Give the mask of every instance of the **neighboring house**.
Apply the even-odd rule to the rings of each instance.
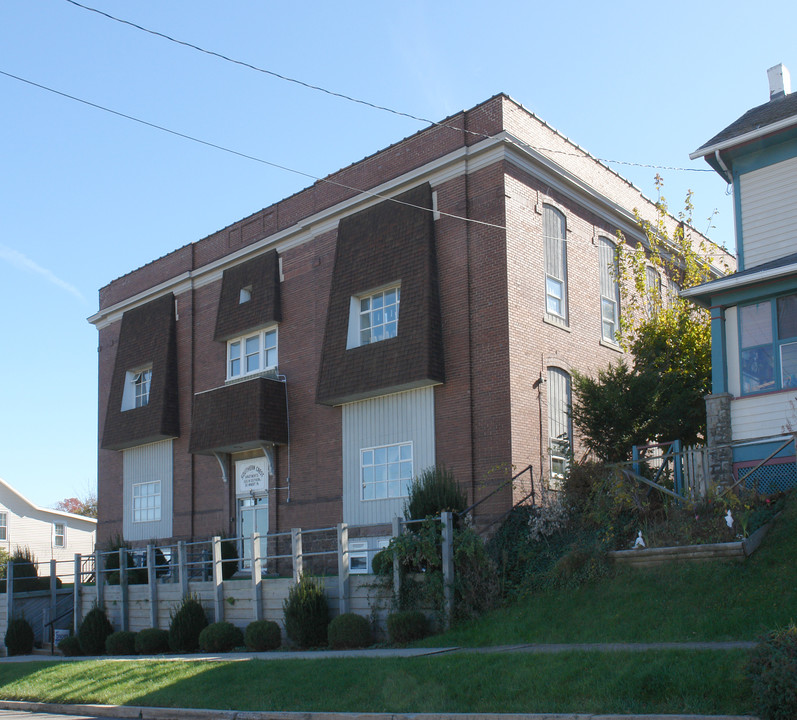
[[[712,309],[712,393],[707,399],[708,443],[712,453],[712,476],[723,483],[741,471],[745,474],[783,445],[785,433],[797,431],[797,95],[791,95],[788,71],[781,64],[769,69],[770,101],[750,110],[693,153],[691,158],[704,157],[725,181],[733,186],[738,264],[738,272],[683,292],[685,296]],[[794,444],[790,445],[754,474],[761,490],[781,490],[797,485]]]
[[[73,576],[74,554],[88,555],[94,551],[97,523],[96,519],[36,506],[0,478],[0,547],[11,555],[18,548],[29,548],[39,565],[39,576],[49,575],[49,568],[41,564],[54,559],[58,561],[57,575],[64,578]]]
[[[634,243],[643,240],[633,212],[655,221],[655,207],[634,186],[505,95],[497,95],[472,109],[458,113],[204,239],[171,252],[100,289],[100,310],[89,319],[99,330],[99,543],[121,533],[130,544],[206,538],[212,534],[284,533],[293,528],[324,528],[347,522],[358,569],[367,569],[369,554],[385,543],[393,516],[402,514],[410,478],[437,462],[451,469],[472,504],[494,493],[473,511],[478,525],[487,529],[531,489],[529,482],[557,484],[571,455],[584,453],[573,433],[569,413],[573,369],[593,373],[624,356],[615,338],[621,311],[614,259],[618,230]],[[531,466],[514,484],[506,480]]]

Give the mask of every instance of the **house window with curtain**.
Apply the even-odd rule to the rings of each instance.
[[[550,481],[552,487],[559,487],[566,474],[572,450],[571,391],[571,382],[570,375],[564,370],[554,367],[549,367],[547,373],[548,407],[549,446],[550,466]]]
[[[619,286],[619,270],[615,244],[608,239],[601,237],[599,244],[601,315],[601,333],[604,341],[616,344],[619,318],[620,291]]]
[[[555,208],[545,205],[543,209],[543,228],[544,242],[546,313],[559,321],[566,323],[568,318],[567,297],[566,221],[564,215]]]

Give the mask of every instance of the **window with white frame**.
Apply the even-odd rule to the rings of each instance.
[[[797,293],[778,298],[739,307],[739,325],[741,352],[741,389],[743,395],[797,388]]]
[[[395,444],[361,449],[361,499],[365,501],[391,498],[404,497],[408,495],[409,486],[413,476],[413,449],[412,442]]]
[[[381,550],[388,547],[391,538],[383,537],[370,538],[350,540],[348,544],[349,552],[349,572],[352,574],[364,574],[372,572],[372,567],[373,557]]]
[[[122,410],[130,410],[147,406],[149,402],[152,374],[152,365],[131,370],[126,372],[125,383],[123,391],[122,406]]]
[[[352,298],[350,314],[348,348],[365,345],[397,337],[401,290],[399,284],[364,295]]]
[[[132,485],[133,512],[133,522],[146,522],[159,521],[161,517],[161,485],[160,481],[149,481]]]
[[[646,291],[647,295],[646,299],[648,315],[651,316],[655,314],[661,306],[661,279],[658,271],[655,267],[647,266],[646,271]]]
[[[543,209],[543,223],[545,271],[546,312],[567,322],[567,262],[566,239],[566,222],[565,217],[558,209],[544,204]]]
[[[613,343],[617,343],[617,336],[619,317],[619,305],[620,297],[618,260],[616,254],[616,245],[608,239],[601,237],[599,243],[601,314],[601,331],[603,340]]]
[[[237,378],[275,368],[278,363],[278,345],[277,328],[273,327],[228,341],[227,348],[227,380]]]
[[[0,541],[8,541],[8,516],[6,512],[0,512]]]
[[[66,545],[65,539],[66,531],[64,523],[54,523],[53,530],[53,543],[54,547],[59,548],[64,548]]]
[[[550,470],[551,485],[558,487],[564,478],[568,467],[569,459],[572,453],[571,388],[570,374],[559,368],[549,366],[547,373]]]

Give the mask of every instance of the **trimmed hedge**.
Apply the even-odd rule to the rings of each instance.
[[[197,597],[192,595],[186,595],[178,606],[172,610],[169,632],[169,645],[172,650],[180,652],[193,652],[199,648],[199,635],[209,624],[203,607]]]
[[[265,620],[251,622],[247,627],[244,636],[244,643],[248,650],[256,652],[260,652],[276,650],[281,646],[282,640],[282,634],[279,626],[276,622]]]
[[[105,643],[105,650],[108,655],[122,656],[135,654],[135,645],[136,633],[128,631],[117,631],[107,637]]]
[[[204,628],[199,635],[198,641],[200,651],[219,653],[230,652],[236,648],[242,646],[244,642],[243,634],[241,630],[230,622],[221,621],[213,623]]]
[[[137,654],[144,655],[151,655],[167,653],[170,649],[169,640],[169,632],[165,630],[157,628],[149,628],[140,631],[136,634],[135,643],[135,650]]]
[[[97,605],[86,615],[81,624],[78,632],[78,636],[82,653],[86,655],[101,655],[105,653],[105,644],[107,637],[113,633],[113,628],[104,610]]]
[[[4,640],[9,656],[22,655],[26,655],[32,653],[34,642],[34,634],[31,625],[23,618],[14,618],[8,625]]]
[[[395,644],[403,644],[424,638],[428,634],[429,630],[428,622],[426,617],[421,611],[402,611],[388,615],[387,622],[387,628],[391,642]]]
[[[366,618],[354,613],[345,613],[333,618],[328,628],[328,638],[329,646],[334,649],[346,649],[367,647],[372,644],[372,636],[370,624]]]

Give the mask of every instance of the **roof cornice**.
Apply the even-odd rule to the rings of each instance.
[[[756,129],[709,146],[700,148],[689,155],[690,159],[695,159],[709,155],[713,155],[715,152],[726,150],[765,137],[769,135],[797,125],[797,115],[788,117],[776,122],[761,127]]]

